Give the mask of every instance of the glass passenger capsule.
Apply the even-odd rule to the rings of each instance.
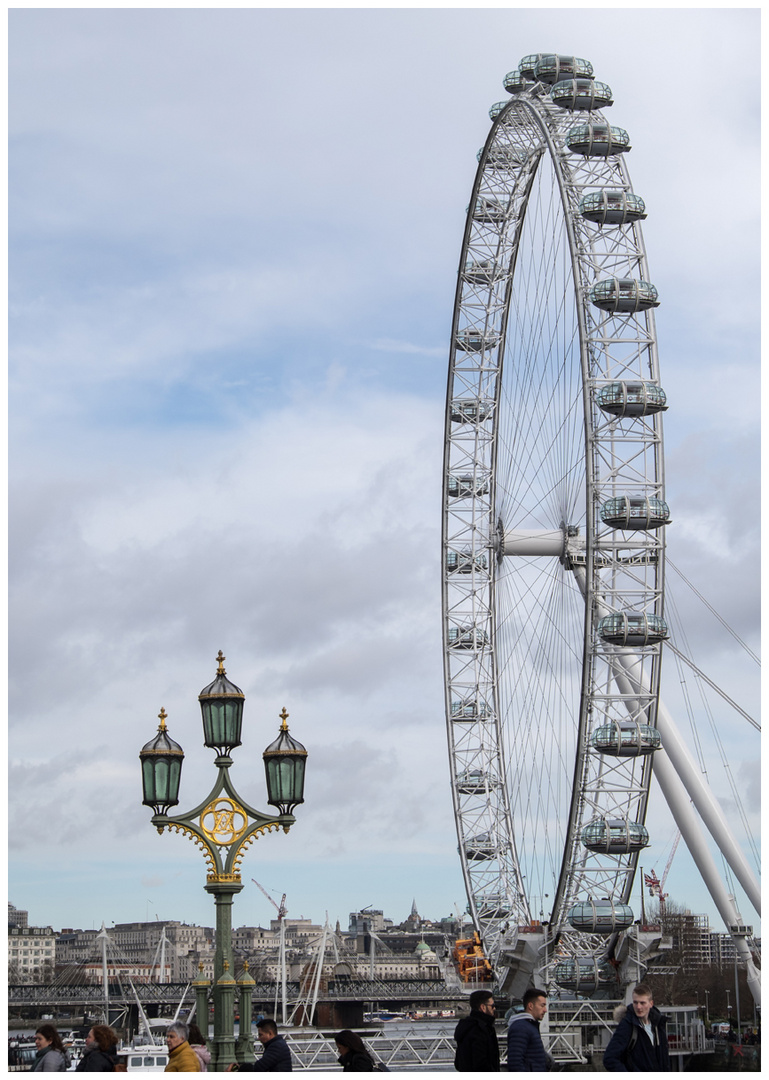
[[[654,285],[638,279],[613,277],[599,281],[590,289],[589,298],[596,307],[614,313],[633,313],[659,306],[657,289]]]
[[[496,262],[492,260],[470,261],[465,264],[462,273],[462,277],[467,281],[474,284],[491,284],[498,280],[506,275],[504,268]]]
[[[454,498],[463,498],[486,495],[489,490],[488,478],[484,476],[474,476],[470,474],[456,475],[452,474],[448,478],[447,488],[449,497]]]
[[[613,105],[613,98],[611,89],[606,83],[583,78],[560,81],[553,86],[551,93],[551,98],[554,103],[562,108],[574,111],[590,111]]]
[[[661,616],[639,612],[620,612],[606,616],[599,621],[597,630],[600,637],[610,645],[640,647],[659,643],[668,637],[668,630],[666,622]]]
[[[613,819],[599,818],[593,820],[584,827],[581,834],[582,844],[590,851],[606,854],[624,854],[640,851],[649,844],[649,834],[644,825],[624,819]]]
[[[492,414],[492,404],[484,400],[472,399],[454,399],[451,404],[451,420],[456,423],[481,423],[490,418]]]
[[[629,192],[604,189],[585,195],[580,202],[579,209],[582,216],[586,219],[602,225],[606,224],[615,225],[628,223],[646,218],[644,201],[638,196]]]
[[[483,352],[494,348],[498,343],[500,339],[500,335],[496,331],[490,330],[481,331],[473,329],[467,328],[456,335],[456,344],[459,349],[466,352]]]
[[[510,103],[508,100],[493,103],[489,110],[489,116],[492,121],[496,120],[504,110]]]
[[[489,643],[489,634],[483,629],[474,625],[468,625],[461,627],[453,627],[449,629],[448,642],[450,648],[461,650],[472,650],[477,648],[481,648]]]
[[[615,931],[627,929],[633,924],[634,916],[632,909],[626,904],[616,903],[609,898],[597,900],[590,899],[575,904],[569,911],[567,917],[569,922],[574,929],[592,933],[611,933]]]
[[[460,722],[473,722],[477,720],[485,721],[491,717],[491,710],[487,702],[473,698],[474,699],[456,700],[451,702],[451,716],[452,720]]]
[[[487,556],[482,553],[474,555],[471,549],[459,552],[448,552],[446,558],[446,564],[448,572],[453,573],[461,573],[468,574],[474,571],[485,571],[488,566]]]
[[[473,220],[483,223],[492,224],[504,221],[506,214],[506,207],[497,200],[483,197],[479,197],[473,207],[472,213]]]
[[[498,781],[492,777],[480,770],[468,770],[458,775],[456,784],[459,794],[484,794],[498,787]]]
[[[470,860],[475,861],[481,861],[490,859],[494,857],[497,851],[497,846],[490,834],[486,833],[482,833],[468,839],[465,843],[464,848],[466,857]]]
[[[667,409],[666,394],[660,386],[651,382],[629,382],[621,381],[607,384],[600,388],[596,396],[596,400],[600,408],[605,412],[618,417],[635,417],[651,415]]]
[[[507,169],[519,167],[527,162],[527,156],[523,151],[507,146],[491,146],[488,151],[485,162],[485,167],[493,169]],[[480,162],[484,152],[484,147],[477,153],[477,160]]]
[[[537,62],[534,69],[534,75],[537,80],[545,83],[552,84],[569,79],[592,79],[594,73],[592,65],[589,61],[575,57],[555,54],[543,54]]]
[[[564,989],[571,990],[583,995],[594,993],[602,987],[607,987],[616,982],[617,976],[612,966],[607,962],[602,962],[592,957],[581,957],[558,962],[555,967],[554,976],[556,982]]]
[[[609,499],[602,505],[600,515],[603,522],[613,528],[624,530],[643,531],[656,529],[670,522],[670,513],[668,505],[662,500],[655,497],[622,495]]]
[[[525,90],[527,83],[519,68],[510,72],[505,76],[503,86],[511,94],[517,94]]]
[[[626,130],[600,122],[583,124],[573,128],[567,133],[566,142],[569,149],[573,152],[592,157],[606,157],[618,154],[630,150],[629,134]]]
[[[518,70],[519,70],[524,79],[531,81],[535,80],[535,74],[536,66],[544,54],[540,53],[536,54],[530,54],[522,58],[519,64]]]
[[[661,747],[661,733],[654,727],[629,721],[614,721],[596,729],[591,740],[593,746],[598,752],[617,757],[635,757],[650,754]]]

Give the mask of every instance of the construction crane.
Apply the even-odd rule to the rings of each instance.
[[[282,1001],[282,1024],[286,1026],[287,1006],[287,980],[285,938],[286,893],[284,893],[279,905],[259,882],[252,878],[253,882],[276,909],[278,913],[279,935],[279,969],[280,979],[276,983],[275,1014],[277,1016],[277,1008],[278,986],[280,986]]]
[[[663,918],[665,914],[665,901],[669,894],[664,892],[665,883],[668,875],[681,838],[681,831],[677,830],[673,844],[663,872],[662,878],[658,879],[654,870],[649,874],[644,874],[644,883],[648,887],[650,896],[657,896],[659,901],[660,914],[660,918]]]
[[[257,885],[257,886],[263,894],[273,905],[276,909],[278,913],[278,919],[281,920],[285,917],[287,910],[285,905],[286,895],[284,892],[279,906],[275,900],[259,882],[252,878],[252,882]]]

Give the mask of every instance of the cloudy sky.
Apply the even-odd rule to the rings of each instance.
[[[197,694],[213,677],[221,648],[229,675],[246,693],[244,745],[235,752],[232,780],[250,803],[266,806],[261,752],[276,734],[280,709],[310,753],[305,804],[289,837],[267,836],[250,850],[242,870],[287,900],[290,916],[347,921],[348,912],[371,904],[400,922],[415,897],[421,913],[438,918],[465,904],[452,816],[442,702],[439,560],[442,423],[456,268],[475,166],[505,74],[527,53],[550,50],[587,57],[615,93],[611,119],[631,133],[630,173],[650,212],[644,229],[652,275],[662,301],[657,317],[663,381],[671,406],[665,418],[670,557],[753,649],[758,650],[759,230],[759,25],[755,10],[567,9],[101,10],[48,8],[10,13],[10,495],[10,899],[37,924],[84,927],[155,917],[212,923],[202,858],[185,838],[154,832],[141,799],[138,751],[154,734],[161,705],[185,753],[180,810],[197,805],[213,782],[212,752],[203,749]],[[755,717],[759,702],[757,668],[670,573],[671,589],[697,662]],[[716,700],[713,711],[752,825],[758,825],[759,766],[756,733]],[[681,847],[667,881],[672,898],[719,920]],[[643,863],[662,872],[676,828],[658,797],[650,813],[653,841]],[[274,911],[253,885],[236,901],[235,925],[265,923]],[[703,711],[694,716],[713,788],[731,798]],[[665,697],[680,701],[680,677],[669,661]]]

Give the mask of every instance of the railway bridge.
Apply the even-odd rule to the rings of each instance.
[[[137,1009],[139,1002],[149,1018],[173,1015],[180,1003],[185,1002],[191,1007],[194,1001],[194,991],[189,983],[130,983],[125,979],[108,983],[106,996],[102,983],[83,983],[11,984],[8,989],[8,1008],[17,1015],[36,1018],[43,1014],[68,1010],[90,1016],[103,1010],[106,997],[110,1010]],[[317,999],[318,1023],[342,1026],[361,1026],[364,1010],[389,1009],[399,1011],[416,1008],[437,1008],[460,1004],[466,1001],[470,988],[464,988],[459,984],[452,986],[439,979],[357,979],[345,977],[322,979]],[[275,983],[263,981],[254,985],[252,995],[254,1013],[273,1014],[275,998]],[[295,980],[286,983],[287,1000],[294,1002],[307,998],[307,983]]]

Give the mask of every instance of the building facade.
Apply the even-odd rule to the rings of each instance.
[[[51,927],[8,926],[8,980],[49,982],[53,979],[56,955],[56,935]]]

